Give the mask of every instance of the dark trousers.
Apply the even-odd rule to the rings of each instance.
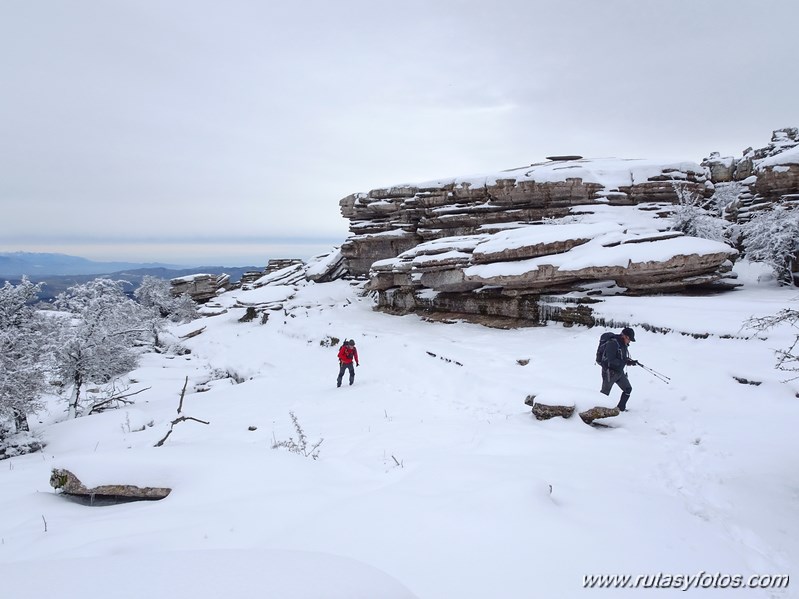
[[[340,362],[340,368],[337,380],[337,386],[341,386],[343,378],[345,371],[349,370],[349,384],[352,385],[355,378],[355,374],[354,365],[352,362],[348,363]]]
[[[618,385],[622,391],[622,393],[617,407],[621,410],[625,410],[629,398],[632,391],[632,387],[624,371],[618,371],[602,368],[602,383],[601,394],[609,395],[614,384]]]

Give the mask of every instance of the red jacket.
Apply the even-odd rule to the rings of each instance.
[[[355,364],[359,364],[357,349],[355,347],[351,347],[347,345],[342,345],[338,353],[338,358],[341,363],[346,364],[351,364],[354,358]]]

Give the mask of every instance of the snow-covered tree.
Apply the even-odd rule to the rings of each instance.
[[[13,420],[17,432],[28,430],[27,415],[41,408],[41,396],[45,386],[44,368],[46,363],[46,336],[43,329],[45,321],[38,317],[36,310],[31,305],[36,299],[41,287],[30,282],[26,277],[17,285],[13,285],[7,281],[0,290],[0,420]]]
[[[173,322],[186,322],[198,317],[195,301],[185,294],[174,298],[171,293],[171,286],[167,281],[148,275],[143,277],[141,284],[134,292],[134,296],[147,313],[147,321],[156,346],[159,346],[159,334],[164,330],[167,319]]]
[[[188,322],[199,317],[199,314],[197,310],[197,303],[186,293],[174,298],[174,302],[172,306],[172,311],[169,318],[174,322]]]
[[[719,183],[715,184],[715,191],[712,197],[710,198],[715,216],[724,218],[727,213],[730,206],[739,199],[747,187],[738,181],[731,181],[733,182]]]
[[[786,284],[799,285],[799,208],[791,208],[778,205],[769,210],[762,211],[741,227],[742,243],[745,254],[749,260],[768,264],[774,268],[780,281]]]
[[[123,290],[124,281],[115,281],[105,278],[99,278],[84,284],[73,286],[56,299],[55,306],[67,314],[63,319],[56,356],[57,367],[66,384],[72,384],[72,391],[69,401],[69,413],[71,417],[78,416],[82,388],[87,382],[106,383],[114,377],[134,369],[139,358],[134,346],[138,340],[149,333],[146,312],[137,302],[126,296]]]
[[[162,279],[145,274],[139,286],[134,292],[134,297],[143,307],[156,309],[162,318],[166,318],[171,314],[174,300],[170,292],[170,286],[168,282]]]
[[[198,317],[196,304],[187,293],[175,298],[171,293],[171,285],[165,280],[147,275],[143,277],[141,284],[134,292],[134,296],[143,307],[156,309],[161,317],[166,318],[174,322],[185,322]]]
[[[724,241],[725,222],[713,213],[712,205],[705,201],[704,197],[690,190],[684,185],[676,183],[672,185],[680,201],[671,215],[672,224],[670,228],[684,233],[690,236],[719,241]]]

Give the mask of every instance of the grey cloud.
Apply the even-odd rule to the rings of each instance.
[[[792,36],[782,29],[799,18],[799,8],[793,0],[603,1],[462,0],[253,2],[52,1],[47,3],[11,2],[0,4],[0,70],[5,92],[0,95],[0,200],[8,226],[17,236],[118,234],[163,237],[173,234],[176,222],[189,231],[220,235],[347,235],[337,201],[349,193],[395,183],[508,168],[560,153],[700,159],[712,150],[737,154],[747,146],[765,144],[772,129],[799,125]]]

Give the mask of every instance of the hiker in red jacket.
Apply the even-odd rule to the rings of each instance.
[[[353,360],[359,367],[359,361],[357,349],[356,349],[354,340],[346,340],[339,350],[338,356],[340,367],[337,382],[337,387],[341,387],[344,371],[349,370],[349,384],[352,385],[354,383],[355,373],[353,365]]]

